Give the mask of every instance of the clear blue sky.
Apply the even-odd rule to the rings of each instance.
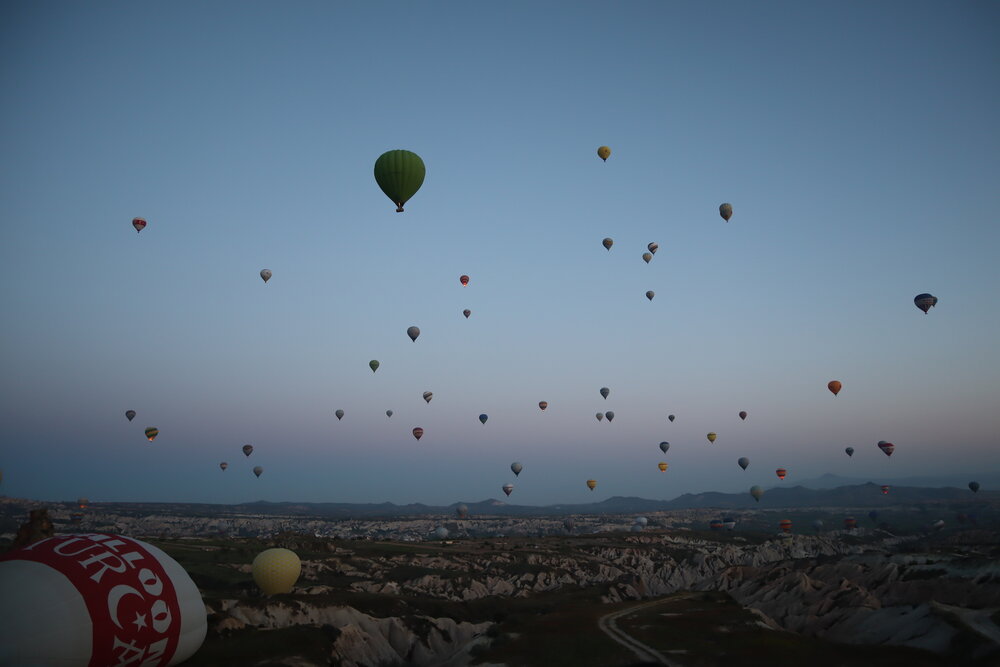
[[[787,484],[827,472],[868,478],[1000,469],[999,234],[994,212],[1000,185],[1000,5],[992,2],[424,2],[7,3],[0,6],[0,260],[0,465],[5,495],[50,499],[240,502],[254,500],[448,503],[502,496],[501,485],[515,482],[511,503],[580,503],[613,495],[671,498],[683,492],[772,486],[779,465],[789,469]],[[381,152],[400,147],[423,156],[427,181],[399,215],[374,182],[372,166]],[[940,297],[926,316],[911,301],[921,291]],[[898,445],[890,460],[875,448],[880,439]],[[652,240],[661,247],[648,266],[640,257]],[[722,201],[735,207],[728,225],[717,214]],[[129,223],[137,215],[150,222],[139,235]],[[404,333],[414,323],[424,332],[415,344]],[[845,384],[836,398],[825,387],[832,378]],[[147,425],[161,429],[152,445],[142,435]],[[600,144],[614,151],[605,163],[595,153]],[[613,409],[613,424],[594,417]]]

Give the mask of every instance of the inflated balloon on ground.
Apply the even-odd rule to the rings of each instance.
[[[271,595],[282,594],[291,592],[301,573],[301,562],[297,554],[286,548],[271,548],[259,553],[252,562],[252,575],[256,584],[265,595]]]

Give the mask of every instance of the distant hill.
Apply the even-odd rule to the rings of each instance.
[[[914,476],[893,478],[889,477],[877,479],[845,477],[828,473],[816,478],[795,481],[799,485],[814,489],[830,489],[842,486],[858,485],[870,482],[880,484],[886,484],[903,487],[953,487],[966,489],[968,482],[974,480],[979,482],[984,489],[995,489],[1000,488],[1000,471],[987,471],[983,472],[926,476]]]

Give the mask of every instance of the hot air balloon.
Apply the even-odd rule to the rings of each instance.
[[[460,282],[463,286],[467,286],[470,280],[469,276],[467,275],[461,275],[460,278]]]
[[[249,444],[242,446],[242,452],[243,452],[245,456],[249,457],[254,450],[253,446]]]
[[[706,436],[710,443],[714,443],[715,442],[717,438],[717,434],[713,432],[709,432]]]
[[[508,483],[509,484],[504,484],[502,488],[503,492],[509,497],[514,488],[512,484]]]
[[[572,531],[575,526],[575,520],[571,518],[567,518],[563,520],[563,525],[566,531]]]
[[[407,330],[407,334],[414,343],[420,334],[420,329],[415,326],[410,326]]]
[[[423,428],[419,427],[415,427],[412,431],[413,436],[419,441],[419,440],[423,436],[424,432]]]
[[[543,411],[548,407],[548,405],[547,401],[541,401],[538,403],[538,407]]]
[[[842,387],[842,382],[835,380],[828,382],[828,387],[829,391],[833,393],[836,396],[840,391]]]
[[[253,469],[253,474],[254,472],[255,476],[259,478],[263,472],[263,467],[259,466],[255,466]]]
[[[876,444],[887,456],[891,456],[895,448],[895,446],[892,442],[880,441]]]
[[[659,247],[658,243],[654,242],[650,242],[647,247],[650,253],[655,254],[657,251]]]
[[[369,366],[373,372],[373,373],[376,372],[380,365],[380,361],[374,359],[369,362]]]
[[[147,221],[145,219],[138,217],[133,218],[132,224],[135,229],[137,233],[142,231],[147,225]]]
[[[642,258],[647,265],[651,260],[653,256],[651,252],[647,252],[642,254]]]
[[[291,592],[301,573],[301,562],[297,554],[287,548],[270,548],[261,552],[254,558],[251,568],[253,579],[264,595],[286,594]]]
[[[484,413],[479,415],[479,420],[482,424],[486,423],[488,419],[488,415]]]
[[[720,519],[713,519],[709,521],[709,528],[714,531],[718,531],[722,529],[723,523]]]
[[[672,423],[675,419],[675,415],[671,414],[668,416],[668,420]]]
[[[729,203],[724,203],[719,206],[719,212],[721,217],[727,222],[729,221],[733,214],[733,206]]]
[[[935,306],[938,300],[937,297],[927,293],[923,293],[916,296],[914,300],[915,305],[926,314],[927,314],[930,308]]]
[[[726,516],[728,517],[723,517],[722,522],[722,527],[727,530],[734,530],[736,525],[736,520],[734,517],[730,517]]]
[[[665,472],[668,468],[668,464],[665,462],[659,462],[658,465],[660,472]]]
[[[751,487],[750,491],[750,495],[758,502],[764,493],[763,489],[759,486],[756,485]]]
[[[469,511],[467,505],[463,504],[459,504],[456,508],[456,514],[458,518],[463,519],[467,518]]]
[[[339,421],[342,419],[345,413],[343,409],[339,409],[335,411],[335,415]]]
[[[601,396],[606,400],[611,390],[607,387],[601,387],[600,392]]]
[[[778,468],[775,472],[780,481],[785,479],[787,473],[786,469],[782,468]]]
[[[157,428],[153,427],[150,427],[145,429],[144,433],[146,438],[151,442],[157,437],[159,432]]]
[[[854,451],[855,451],[853,447],[847,447],[846,446],[845,451],[849,457],[853,456]]]
[[[818,519],[817,519],[813,521],[812,525],[814,529],[818,532],[822,531],[824,524],[822,520]]]
[[[968,487],[973,493],[977,493],[980,487],[980,483],[976,481],[972,481],[968,483]]]
[[[664,454],[668,451],[670,445],[668,441],[664,441],[659,444],[659,447]]]
[[[463,310],[463,314],[467,320],[470,316],[472,311],[468,309],[464,309],[466,310]]]
[[[606,411],[605,413],[605,417],[609,423],[614,419],[615,413],[612,411]]]
[[[591,479],[586,482],[586,483],[589,489],[592,491],[596,488],[597,484],[597,480]]]
[[[228,463],[226,462],[221,462],[219,465],[220,469],[224,471],[228,468]]]
[[[447,528],[443,526],[438,526],[434,532],[436,538],[443,540],[447,538],[449,534],[449,532]]]
[[[393,414],[393,410],[390,409],[385,411],[385,413],[387,417],[391,418],[394,413]]]
[[[403,206],[419,189],[424,181],[426,170],[422,159],[415,153],[405,150],[391,150],[381,155],[377,160],[374,167],[374,178],[381,189],[397,206],[396,212],[403,212]]]
[[[738,460],[738,465],[745,471],[749,464],[749,459],[746,457],[740,457]]]
[[[853,517],[846,517],[843,522],[844,530],[852,530],[856,529],[857,525],[857,520]]]
[[[136,411],[130,409],[125,412],[125,416],[130,423],[134,418],[136,415]]]
[[[613,241],[614,240],[609,237],[603,239],[602,244],[609,252],[613,245]]]
[[[779,527],[782,532],[786,533],[790,533],[792,529],[792,523],[790,519],[782,519],[779,523]]]
[[[265,283],[272,277],[272,271],[267,269],[262,269],[260,272],[260,276]]]
[[[651,301],[654,297],[655,296],[655,292],[651,290],[650,290],[645,293],[646,298]]]
[[[604,414],[602,413],[596,413],[596,419],[599,421],[603,420],[604,416]]]
[[[746,420],[748,412],[744,411],[740,411],[738,414],[741,420]]]
[[[522,464],[518,462],[513,462],[510,467],[515,476],[519,475],[523,468]]]
[[[433,393],[429,391],[425,391],[422,395],[426,403],[432,402],[431,401],[433,397]]]
[[[182,566],[154,545],[120,535],[76,533],[57,535],[5,553],[0,558],[0,656],[1,665],[51,665],[68,666],[139,664],[166,666],[184,662],[198,651],[208,630],[205,604],[197,587]]]
[[[634,523],[636,524],[644,527],[648,525],[648,518],[644,516],[640,516],[635,518]]]
[[[597,150],[597,154],[603,161],[607,160],[611,153],[611,149],[606,146],[600,146]]]
[[[883,485],[879,488],[881,488],[881,492],[884,496],[888,494],[890,490],[890,486],[888,485]]]
[[[89,504],[89,499],[85,497],[77,498],[77,504],[80,509],[86,509]]]

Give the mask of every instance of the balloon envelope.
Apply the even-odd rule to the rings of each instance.
[[[144,432],[147,439],[151,442],[157,437],[159,432],[157,428],[153,427],[148,427],[150,428],[146,428]]]
[[[461,275],[460,278],[460,282],[463,286],[467,286],[470,280],[469,276],[467,275]]]
[[[469,318],[471,314],[471,310],[467,309],[463,310],[463,312],[464,318]]]
[[[272,277],[272,271],[266,269],[260,270],[260,276],[265,283]]]
[[[976,481],[972,481],[968,483],[969,490],[970,489],[973,493],[977,493],[980,487],[980,483]]]
[[[423,399],[428,403],[432,400],[433,396],[433,393],[429,391],[425,391],[422,395]]]
[[[651,260],[653,256],[651,252],[647,252],[642,254],[642,258],[647,265]]]
[[[134,410],[128,410],[124,413],[129,422],[133,420],[136,415],[136,411]]]
[[[77,533],[54,536],[0,555],[0,665],[75,666],[124,664],[129,656],[131,665],[139,665],[139,657],[145,657],[147,665],[175,665],[185,661],[199,650],[207,632],[207,616],[200,592],[183,567],[154,545],[120,535]]]
[[[615,413],[612,411],[608,411],[606,412],[605,413],[605,418],[610,422],[614,419]]]
[[[847,447],[846,446],[845,451],[849,457],[853,455],[854,451],[855,451],[853,447]]]
[[[663,453],[667,452],[670,446],[669,442],[665,441],[664,441],[659,444],[659,447]]]
[[[611,153],[611,149],[607,146],[600,146],[597,150],[597,154],[603,161],[607,160]]]
[[[415,427],[412,431],[413,436],[418,440],[421,438],[424,433],[424,432],[423,428],[419,427]]]
[[[344,410],[340,409],[339,409],[335,411],[335,415],[339,421],[340,420],[341,420],[345,414]]]
[[[449,532],[447,528],[443,526],[438,526],[435,530],[434,535],[439,539],[443,540],[447,538],[449,534]]]
[[[263,471],[263,467],[259,466],[255,466],[253,469],[253,473],[254,473],[256,477],[260,477]]]
[[[888,494],[890,490],[890,486],[886,485],[882,485],[881,488],[881,493],[884,495]]]
[[[668,464],[665,462],[658,462],[658,467],[661,472],[665,472],[668,468]]]
[[[655,254],[657,251],[659,247],[658,243],[654,242],[650,242],[647,247],[650,253]]]
[[[749,459],[746,457],[740,457],[738,460],[738,465],[745,471],[749,464]]]
[[[504,493],[508,496],[510,495],[513,490],[513,485],[508,483],[508,484],[503,485],[502,489]]]
[[[741,420],[745,420],[747,416],[748,413],[745,411],[740,411],[739,414],[739,416]]]
[[[380,364],[381,363],[377,360],[372,359],[369,363],[369,366],[373,372],[374,373],[379,368]]]
[[[675,415],[671,414],[668,416],[668,420],[672,423],[675,419]]]
[[[915,305],[926,314],[927,314],[930,308],[935,306],[938,300],[937,298],[930,294],[926,293],[923,293],[916,296],[914,300]]]
[[[137,233],[141,231],[147,226],[147,221],[142,218],[137,217],[133,218],[132,225],[136,229]]]
[[[602,413],[596,413],[595,418],[599,421],[603,420],[604,416],[604,414]]]
[[[459,504],[456,508],[456,514],[458,518],[465,519],[468,515],[468,509],[467,505],[463,504]]]
[[[414,342],[420,334],[420,329],[415,326],[410,326],[407,330],[407,334],[410,338]]]
[[[242,447],[242,452],[248,457],[250,456],[254,449],[252,445],[247,444]]]
[[[488,419],[488,415],[484,413],[479,415],[479,420],[482,424],[486,423]]]
[[[885,456],[891,456],[896,446],[892,443],[884,441],[880,441],[877,446],[887,455]]]
[[[547,401],[541,401],[538,403],[538,407],[543,411],[548,407],[548,405]]]
[[[611,390],[607,387],[601,387],[600,392],[601,396],[606,400]]]
[[[828,389],[836,396],[840,391],[842,387],[842,383],[840,381],[834,380],[828,383]]]
[[[756,485],[751,487],[750,491],[750,495],[758,502],[764,493],[763,489],[759,486]]]
[[[782,468],[778,468],[775,472],[779,480],[783,480],[785,477],[787,473],[786,469]]]
[[[393,414],[393,410],[390,409],[385,411],[385,413],[387,417],[391,418],[394,413]]]
[[[655,296],[655,292],[651,290],[645,293],[646,298],[651,301],[654,297]]]
[[[252,575],[256,584],[265,595],[270,595],[290,593],[299,577],[301,572],[301,562],[298,556],[293,551],[283,548],[273,548],[260,552],[254,559],[252,565]]]
[[[709,441],[713,443],[715,442],[717,438],[717,434],[713,432],[709,432],[706,436]]]
[[[380,188],[391,201],[397,205],[396,212],[403,212],[403,206],[419,189],[423,183],[426,172],[425,166],[421,158],[415,153],[405,150],[391,150],[382,154],[376,161],[374,168],[374,177]]]
[[[226,462],[221,462],[219,465],[221,469],[221,470],[225,471],[228,467],[228,463]]]
[[[724,203],[719,206],[719,212],[721,217],[727,222],[729,221],[733,214],[733,206],[729,203]]]
[[[518,462],[513,462],[510,467],[513,473],[517,476],[521,472],[523,468],[522,464]]]
[[[609,237],[603,239],[602,244],[607,250],[610,250],[613,245],[613,241],[614,240]]]
[[[596,488],[597,482],[597,481],[593,479],[589,479],[586,483],[588,487],[590,490],[594,490]]]

